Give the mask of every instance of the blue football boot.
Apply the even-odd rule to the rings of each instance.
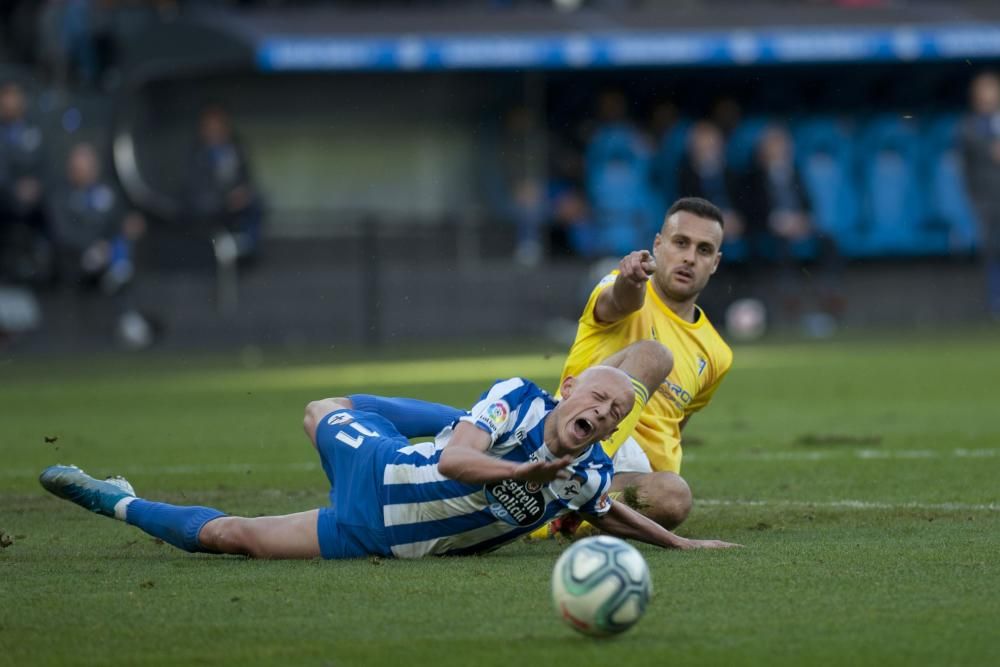
[[[117,503],[124,498],[136,496],[133,487],[122,477],[112,477],[103,481],[95,479],[75,466],[54,465],[47,468],[41,473],[39,480],[42,486],[54,495],[73,502],[91,511],[114,518],[115,514],[114,509]]]

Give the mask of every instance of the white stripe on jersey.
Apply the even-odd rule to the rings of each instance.
[[[488,507],[484,492],[480,491],[453,498],[413,503],[395,504],[385,505],[383,509],[384,521],[386,526],[400,525],[447,519],[480,511]]]
[[[447,443],[445,442],[438,442],[426,441],[416,443],[402,447],[397,450],[399,454],[407,455],[416,453],[420,454],[429,460],[439,450],[443,449]]]
[[[527,433],[536,427],[545,417],[547,413],[544,397],[536,397],[531,403],[522,421],[502,440],[497,443],[489,450],[500,458],[522,442],[516,438],[518,432]],[[520,415],[515,413],[511,417],[511,423],[517,424],[516,418]]]
[[[477,416],[477,413],[488,407],[497,401],[502,399],[508,394],[524,385],[524,381],[520,378],[515,377],[495,384],[491,388],[485,397],[474,406],[470,411],[471,416]]]
[[[401,558],[417,558],[429,555],[440,555],[452,550],[473,546],[500,536],[515,530],[520,527],[500,521],[496,521],[485,526],[467,532],[411,543],[392,545],[391,550],[395,556]]]
[[[464,485],[439,473],[435,459],[455,434],[451,427],[446,427],[437,436],[434,444],[404,445],[399,452],[408,461],[385,465],[383,474],[384,488],[383,522],[387,543],[396,557],[409,558],[463,551],[476,552],[486,543],[498,545],[527,530],[518,522],[540,519],[539,508],[546,517],[558,516],[575,509],[602,514],[601,495],[611,483],[612,463],[596,444],[580,453],[568,469],[572,477],[529,489],[525,483],[505,479],[490,485]],[[526,380],[513,378],[496,383],[470,413],[460,419],[490,433],[492,442],[485,453],[492,458],[504,457],[513,462],[538,459],[551,460],[555,458],[544,442],[544,423],[556,404],[545,392]]]
[[[439,472],[437,465],[389,464],[384,467],[383,484],[387,485],[400,484],[421,484],[446,481],[454,481]]]

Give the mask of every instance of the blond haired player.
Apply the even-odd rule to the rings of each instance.
[[[562,372],[562,378],[573,375],[637,341],[648,339],[659,341],[672,352],[674,365],[665,382],[646,400],[640,391],[636,391],[636,404],[610,440],[602,443],[607,453],[613,457],[615,472],[612,491],[620,493],[631,486],[637,493],[642,512],[670,530],[685,521],[692,504],[691,490],[680,474],[682,455],[681,438],[683,429],[693,414],[707,405],[732,363],[733,353],[695,302],[720,264],[724,221],[719,208],[701,198],[683,198],[674,203],[666,214],[664,224],[654,240],[652,253],[642,249],[623,257],[618,269],[601,280],[592,292],[580,318],[577,334]]]

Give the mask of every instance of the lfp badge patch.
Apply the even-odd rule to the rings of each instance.
[[[494,432],[498,432],[507,421],[510,414],[509,406],[505,400],[499,400],[488,406],[479,419]]]

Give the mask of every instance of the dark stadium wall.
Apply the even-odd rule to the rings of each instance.
[[[185,160],[193,144],[198,110],[207,103],[218,103],[230,109],[236,129],[250,156],[254,172],[273,212],[271,233],[281,235],[283,225],[319,216],[333,223],[353,218],[337,215],[362,211],[421,219],[477,206],[477,174],[483,161],[483,146],[491,119],[502,115],[508,76],[496,75],[488,85],[472,74],[431,74],[402,77],[379,75],[301,75],[269,76],[245,73],[159,80],[140,90],[134,133],[141,166],[154,187],[175,194],[183,188]]]

